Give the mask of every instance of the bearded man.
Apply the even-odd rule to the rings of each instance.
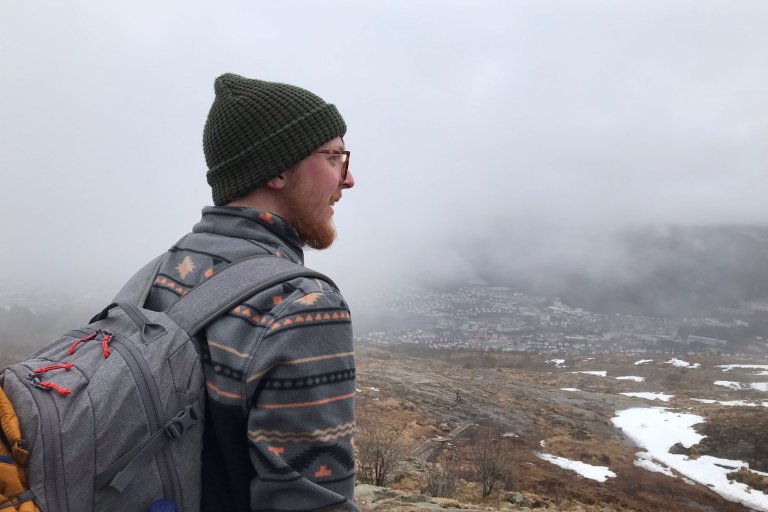
[[[349,307],[337,289],[320,280],[303,277],[288,280],[255,295],[209,325],[200,340],[206,389],[201,510],[206,511],[263,511],[358,510],[352,502],[354,487],[354,357]],[[203,142],[214,206],[204,208],[201,220],[168,251],[144,307],[158,311],[167,309],[178,298],[231,262],[261,254],[271,254],[303,265],[303,248],[325,249],[331,245],[336,235],[332,220],[335,206],[344,190],[355,186],[343,137],[347,128],[336,107],[303,88],[224,74],[215,80],[215,98],[204,127]]]

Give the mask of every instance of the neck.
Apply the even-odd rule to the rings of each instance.
[[[227,203],[228,206],[252,208],[261,210],[272,213],[285,218],[285,208],[282,207],[282,202],[275,191],[265,188],[258,188],[247,195]]]

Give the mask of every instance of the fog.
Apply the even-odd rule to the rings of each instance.
[[[555,265],[561,260],[596,270],[623,254],[611,233],[625,228],[674,225],[767,225],[768,216],[768,4],[761,1],[491,1],[329,2],[133,2],[121,4],[86,2],[4,2],[0,8],[0,47],[3,51],[0,134],[0,244],[0,291],[89,294],[105,301],[141,263],[169,247],[198,221],[201,207],[211,202],[201,141],[203,124],[213,98],[213,78],[224,72],[299,85],[336,104],[349,126],[346,140],[357,185],[346,192],[334,215],[340,239],[329,251],[307,253],[307,265],[332,275],[354,305],[417,276],[474,277],[478,261],[511,262],[520,274]]]

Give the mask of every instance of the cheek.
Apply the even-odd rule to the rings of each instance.
[[[318,187],[315,191],[317,198],[316,200],[321,203],[329,206],[331,201],[337,192],[337,187],[329,184],[325,184],[322,188]]]
[[[308,210],[313,211],[317,214],[326,213],[330,214],[330,202],[338,194],[338,178],[330,175],[320,174],[322,170],[317,170],[317,174],[313,175],[313,180],[305,180],[296,183],[296,192],[295,196],[297,203],[305,206]]]

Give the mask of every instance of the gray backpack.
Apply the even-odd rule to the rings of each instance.
[[[207,324],[258,292],[292,278],[303,276],[319,278],[335,286],[328,277],[286,260],[271,256],[257,256],[234,262],[188,292],[163,313],[142,308],[162,262],[162,255],[135,274],[118,294],[114,302],[93,318],[87,326],[58,338],[22,362],[5,368],[0,375],[0,385],[18,415],[22,441],[17,446],[30,454],[24,464],[28,481],[28,490],[0,504],[0,508],[13,507],[31,499],[44,512],[64,512],[177,510],[181,512],[198,512],[200,499],[202,424],[205,391],[200,353],[195,337]]]

